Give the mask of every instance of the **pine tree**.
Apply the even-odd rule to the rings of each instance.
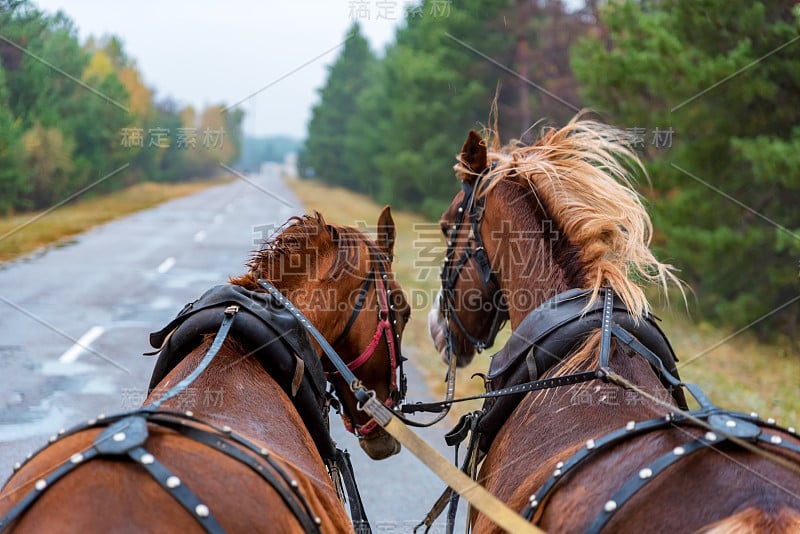
[[[752,2],[722,0],[670,1],[653,3],[627,2],[609,4],[602,13],[605,34],[577,46],[572,60],[588,104],[611,114],[609,120],[628,128],[648,131],[641,143],[653,160],[649,165],[653,182],[653,210],[661,256],[677,265],[698,296],[698,303],[708,317],[743,326],[764,317],[755,327],[763,334],[780,330],[792,336],[797,334],[800,303],[766,316],[799,294],[800,220],[800,169],[796,164],[800,121],[800,18],[794,1]],[[656,129],[673,132],[670,146],[656,147]]]

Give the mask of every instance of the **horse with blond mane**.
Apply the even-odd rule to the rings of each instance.
[[[471,130],[454,167],[462,188],[440,220],[447,244],[439,302],[429,316],[429,327],[435,346],[447,363],[452,357],[463,367],[478,351],[491,346],[502,323],[510,321],[511,339],[492,359],[486,377],[487,399],[475,422],[477,459],[483,459],[477,479],[493,494],[545,530],[555,532],[732,532],[796,532],[800,530],[800,443],[793,428],[785,429],[754,414],[736,413],[716,407],[696,386],[682,383],[677,376],[676,358],[651,309],[644,286],[653,284],[665,291],[677,280],[670,265],[659,262],[649,248],[653,226],[632,180],[644,168],[623,132],[579,116],[561,129],[548,129],[534,145],[487,146],[487,140]],[[485,516],[471,513],[475,532],[491,532],[496,529]],[[686,396],[694,397],[700,408],[689,411]]]
[[[160,354],[151,379],[151,392],[141,409],[122,414],[102,416],[52,437],[51,444],[19,464],[0,493],[0,531],[93,533],[98,532],[354,532],[369,532],[346,452],[337,449],[328,432],[328,412],[335,398],[326,393],[326,381],[335,389],[347,427],[359,437],[363,450],[375,460],[398,453],[401,445],[359,409],[355,394],[366,391],[388,407],[403,400],[404,388],[399,343],[411,309],[391,271],[395,229],[388,205],[379,217],[377,242],[355,228],[327,224],[320,214],[294,218],[251,259],[249,272],[209,291],[188,306],[161,331],[151,335],[151,342]],[[343,507],[342,485],[347,488],[353,522]],[[221,402],[206,403],[203,392],[215,392]]]

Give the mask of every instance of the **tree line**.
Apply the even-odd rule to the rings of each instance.
[[[392,44],[379,56],[371,50],[356,21],[319,94],[300,161],[301,171],[330,183],[369,194],[377,200],[437,218],[457,190],[451,166],[468,129],[486,124],[491,102],[498,95],[500,138],[530,141],[542,125],[563,125],[582,107],[597,110],[603,120],[626,131],[645,160],[651,180],[640,185],[657,229],[654,246],[660,258],[675,265],[694,291],[701,317],[720,323],[751,327],[762,336],[786,335],[795,340],[800,324],[800,128],[800,9],[793,0],[762,2],[734,0],[587,1],[580,10],[569,10],[565,2],[554,0],[467,0],[449,3],[445,14],[439,1],[426,0],[409,8]]]
[[[181,105],[168,98],[158,99],[151,88],[146,85],[134,59],[125,52],[123,44],[116,36],[91,37],[81,44],[74,23],[64,13],[46,14],[28,0],[0,0],[0,215],[14,211],[47,208],[84,190],[89,194],[100,194],[123,188],[142,181],[178,181],[220,174],[220,163],[230,163],[239,158],[243,112],[216,105],[200,110]]]

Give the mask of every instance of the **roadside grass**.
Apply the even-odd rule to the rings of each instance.
[[[147,182],[134,185],[127,189],[99,197],[71,202],[48,213],[44,211],[22,213],[0,218],[0,263],[8,261],[30,253],[40,248],[65,242],[71,237],[98,225],[143,209],[149,208],[169,200],[195,193],[203,189],[226,182],[229,178],[216,178],[214,179],[172,184]]]
[[[733,332],[703,324],[695,324],[686,316],[683,303],[673,301],[671,307],[654,310],[663,319],[662,326],[679,358],[679,371],[684,381],[697,383],[717,405],[745,412],[755,411],[764,418],[773,417],[781,424],[796,427],[800,420],[800,356],[787,346],[760,344],[746,331],[722,343]],[[443,398],[445,366],[434,350],[427,331],[427,314],[439,286],[438,273],[444,246],[436,224],[416,214],[392,211],[398,231],[393,269],[412,306],[412,319],[404,333],[403,351],[422,371],[435,394]],[[329,222],[358,226],[366,224],[367,229],[374,229],[381,207],[367,197],[338,188],[333,188],[316,181],[294,180],[288,183],[308,211],[319,210]],[[469,376],[488,370],[488,356],[506,342],[509,332],[507,327],[498,337],[494,348],[476,356],[472,363],[458,373],[457,397],[483,392],[481,379]],[[454,407],[450,414],[458,415],[480,407],[481,402],[471,401]]]

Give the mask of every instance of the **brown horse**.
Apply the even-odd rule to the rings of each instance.
[[[546,131],[533,146],[488,147],[485,139],[470,131],[454,170],[463,187],[440,220],[447,244],[439,302],[429,316],[429,330],[443,358],[465,366],[479,350],[491,345],[499,328],[508,319],[513,333],[507,345],[493,357],[487,378],[487,391],[518,385],[517,394],[488,400],[478,426],[485,455],[478,479],[488,490],[546,530],[556,532],[690,532],[800,532],[800,444],[793,429],[785,430],[752,414],[733,414],[711,404],[696,387],[686,386],[702,407],[687,414],[683,386],[678,383],[672,350],[651,315],[643,285],[653,283],[666,291],[668,283],[677,282],[669,266],[658,261],[649,249],[652,225],[630,178],[644,169],[622,132],[578,116],[562,129]],[[474,530],[481,533],[496,530],[486,517],[472,513]]]
[[[166,329],[150,338],[162,350],[151,383],[157,385],[140,410],[131,415],[101,417],[62,436],[54,436],[50,444],[19,467],[0,493],[0,527],[19,532],[199,532],[351,532],[354,528],[341,503],[339,471],[347,467],[334,461],[337,452],[327,432],[326,376],[334,386],[349,424],[368,455],[379,460],[397,452],[400,445],[360,413],[352,392],[363,385],[389,406],[403,396],[396,375],[400,337],[410,309],[390,270],[395,231],[388,205],[380,215],[376,243],[354,228],[328,225],[320,214],[291,219],[282,232],[252,257],[249,272],[188,305]],[[308,320],[336,350],[358,379],[348,384],[319,351],[321,344],[307,336],[304,321]],[[13,519],[2,524],[10,510],[28,498],[32,502]],[[203,391],[218,394],[220,403],[203,403]],[[289,299],[304,317],[289,313]],[[266,315],[272,324],[260,324]]]

